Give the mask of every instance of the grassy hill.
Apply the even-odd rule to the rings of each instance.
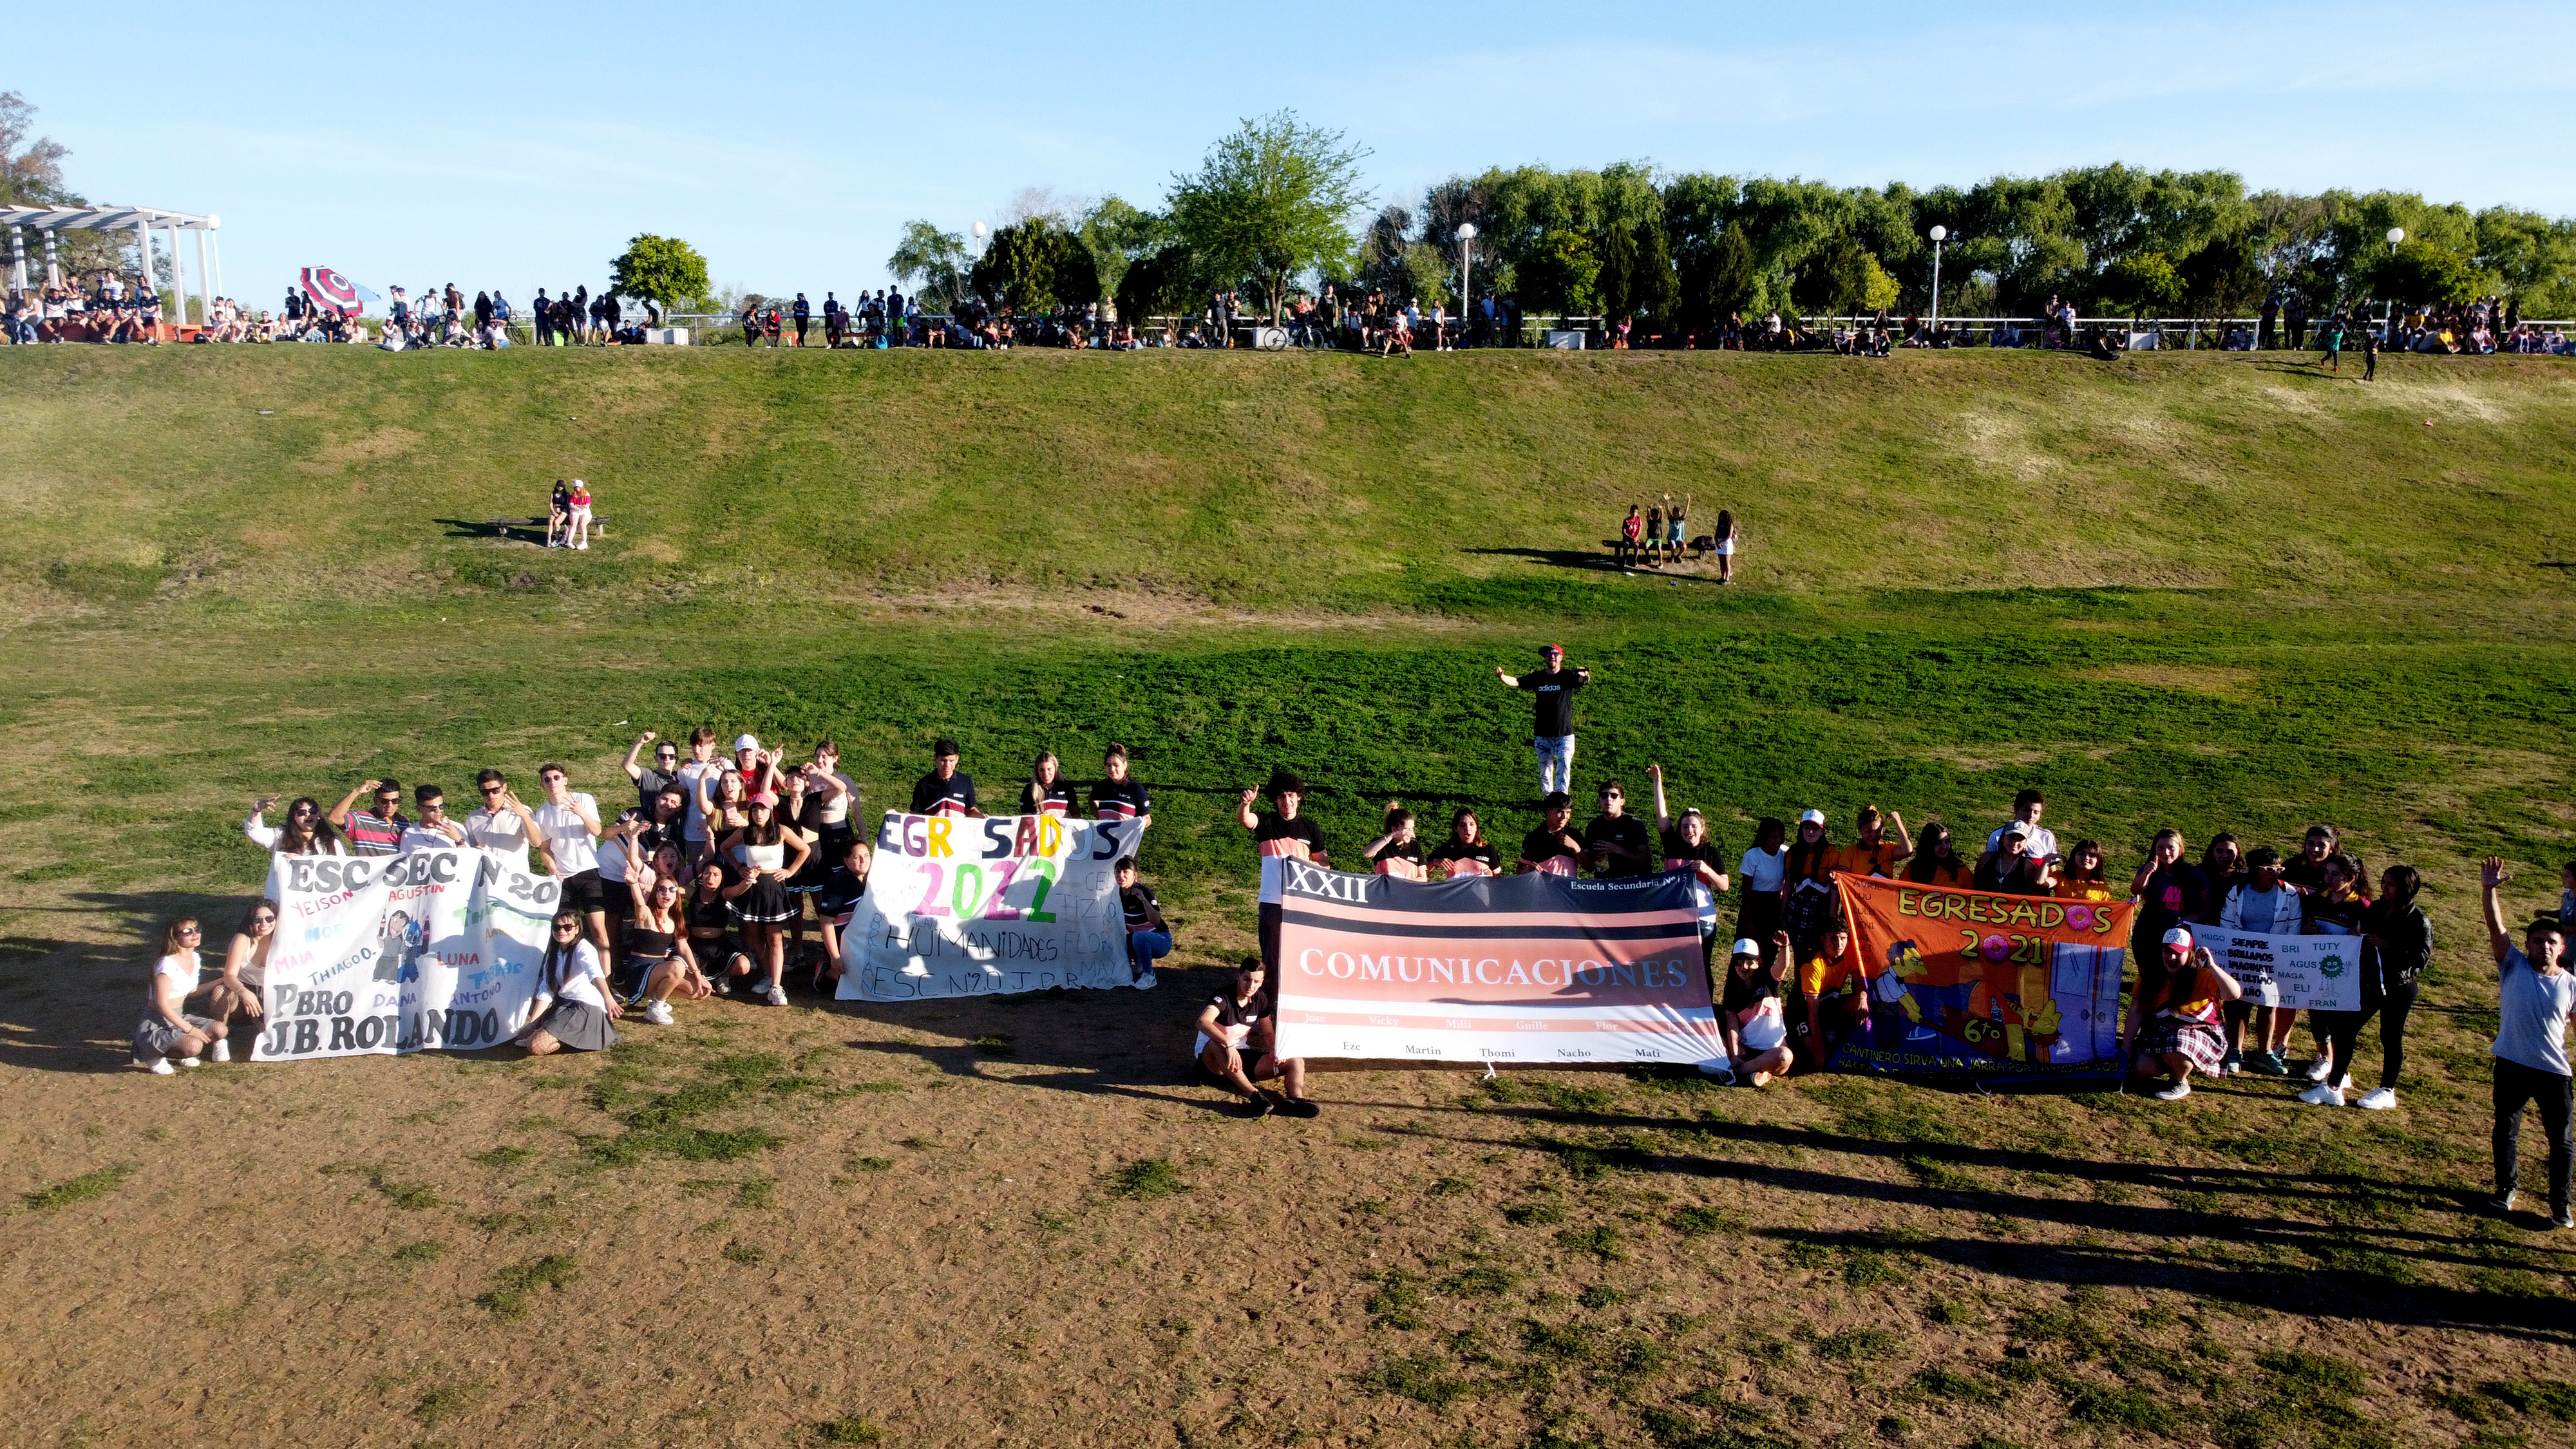
[[[2478,966],[2469,857],[2506,853],[2538,906],[2576,845],[2566,741],[2575,712],[2576,373],[2556,359],[2393,360],[2369,388],[2277,357],[1458,355],[1389,363],[1334,357],[631,351],[450,356],[280,349],[0,349],[0,718],[24,763],[0,782],[0,1077],[21,1107],[0,1129],[11,1217],[0,1333],[50,1356],[24,1432],[113,1443],[280,1429],[319,1441],[857,1442],[863,1418],[915,1443],[2037,1444],[2077,1438],[2295,1445],[2548,1442],[2576,1395],[2564,1246],[2478,1213],[2491,987]],[[1554,637],[1599,674],[1579,709],[1584,785],[1659,763],[1738,850],[1756,817],[1875,803],[1981,832],[2036,783],[2062,836],[2100,838],[2124,872],[2162,824],[2284,845],[2327,818],[2369,862],[2422,865],[2442,943],[2396,1114],[2312,1112],[2267,1083],[2210,1088],[2174,1110],[2112,1096],[1963,1102],[1907,1087],[1816,1078],[1760,1095],[1616,1078],[1335,1073],[1325,1119],[1239,1131],[1175,1070],[1173,1042],[1249,932],[1250,848],[1228,811],[1276,763],[1302,769],[1335,845],[1365,840],[1387,798],[1525,829],[1533,782],[1525,703],[1492,681]],[[994,794],[1051,745],[1080,777],[1116,738],[1159,796],[1145,863],[1181,925],[1172,988],[1152,995],[776,1013],[718,1003],[585,1062],[372,1061],[118,1077],[154,921],[184,910],[227,924],[261,869],[236,827],[254,793],[338,794],[370,773],[446,784],[559,758],[607,802],[628,740],[708,721],[801,748],[837,737],[872,810],[899,796],[943,732]],[[1627,502],[1734,508],[1749,539],[1738,583],[1606,570],[1596,554]],[[612,529],[582,555],[482,535],[571,474],[592,481]],[[730,1164],[611,1150],[682,1109],[785,1139]],[[176,1377],[134,1374],[144,1343],[213,1363],[271,1344],[196,1418]],[[193,1299],[128,1274],[175,1243],[241,1270]]]

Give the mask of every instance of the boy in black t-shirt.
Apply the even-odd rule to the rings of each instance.
[[[1301,777],[1285,768],[1275,770],[1266,788],[1276,808],[1274,813],[1255,812],[1253,805],[1264,791],[1248,789],[1241,793],[1237,818],[1240,825],[1252,832],[1262,863],[1257,911],[1259,939],[1265,967],[1276,967],[1281,919],[1281,868],[1273,861],[1289,859],[1306,860],[1330,868],[1330,854],[1319,827],[1299,814],[1304,791]]]
[[[1574,692],[1590,683],[1589,668],[1564,669],[1562,647],[1551,643],[1543,648],[1543,670],[1516,677],[1497,665],[1494,673],[1507,687],[1535,694],[1532,746],[1539,762],[1542,793],[1570,792],[1575,745],[1571,711]]]
[[[1255,1120],[1276,1111],[1307,1118],[1318,1116],[1321,1109],[1304,1095],[1304,1062],[1300,1059],[1279,1060],[1272,1049],[1275,1038],[1275,999],[1265,987],[1266,974],[1258,960],[1246,958],[1240,966],[1230,990],[1219,992],[1202,1011],[1197,1023],[1197,1065],[1245,1098],[1238,1115]],[[1281,1078],[1287,1090],[1284,1098],[1263,1091],[1256,1082]]]
[[[1586,854],[1596,878],[1620,878],[1646,875],[1654,870],[1653,839],[1648,826],[1641,818],[1624,813],[1624,789],[1616,779],[1604,783],[1599,796],[1602,814],[1586,827],[1584,839]]]
[[[1571,799],[1562,791],[1549,794],[1542,802],[1543,820],[1541,827],[1527,833],[1522,844],[1519,866],[1520,873],[1541,872],[1571,876],[1577,873],[1585,852],[1582,840],[1571,831]]]
[[[911,813],[917,815],[942,815],[982,819],[986,814],[979,808],[975,784],[971,777],[958,770],[959,746],[953,738],[942,737],[934,745],[934,769],[916,783],[911,796]]]

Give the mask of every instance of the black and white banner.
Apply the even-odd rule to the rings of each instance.
[[[530,874],[513,854],[458,848],[414,852],[394,857],[273,856],[280,921],[262,984],[263,1017],[250,1054],[254,1062],[490,1046],[509,1040],[532,1015],[538,973],[560,889],[550,877]]]

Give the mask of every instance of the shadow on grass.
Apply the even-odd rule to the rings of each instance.
[[[76,892],[56,913],[104,915],[121,942],[80,941],[29,934],[0,936],[0,1066],[59,1072],[104,1073],[128,1070],[132,1030],[143,1015],[150,972],[165,925],[180,918],[195,918],[204,930],[202,954],[207,966],[219,966],[248,897],[180,891],[151,891],[132,893]]]
[[[1696,560],[1685,566],[1688,571],[1635,568],[1620,565],[1604,550],[1551,549],[1516,547],[1480,547],[1461,550],[1469,555],[1516,558],[1552,567],[1614,575],[1624,574],[1642,579],[1666,579],[1714,586],[1719,583],[1712,561]],[[1705,567],[1707,572],[1695,571]]]

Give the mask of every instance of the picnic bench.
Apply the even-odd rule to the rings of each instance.
[[[530,541],[543,544],[548,520],[546,516],[520,517],[497,517],[484,520],[481,526],[489,536],[505,539],[528,535]],[[590,525],[590,534],[602,537],[606,535],[608,521],[605,514],[594,510]]]

